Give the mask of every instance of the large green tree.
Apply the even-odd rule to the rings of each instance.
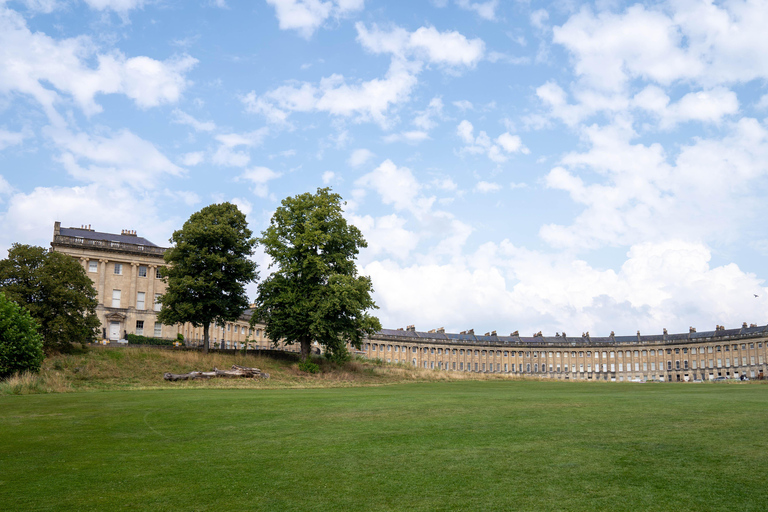
[[[204,353],[209,351],[209,327],[213,322],[235,321],[250,304],[244,287],[258,277],[257,264],[249,258],[253,253],[256,242],[249,228],[244,214],[232,203],[223,203],[208,206],[190,216],[181,229],[174,232],[171,240],[172,246],[164,255],[167,266],[161,269],[161,274],[167,285],[166,291],[159,299],[162,306],[158,316],[159,321],[167,325],[189,322],[196,327],[202,326],[204,331]]]
[[[25,371],[39,372],[43,358],[43,344],[42,337],[38,332],[38,325],[25,308],[6,298],[4,293],[0,292],[0,379]]]
[[[7,259],[0,261],[0,291],[4,292],[7,298],[25,307],[39,324],[44,343],[44,349],[49,352],[70,351],[74,343],[84,344],[95,341],[100,323],[95,312],[97,304],[97,293],[90,278],[86,274],[80,263],[70,256],[40,247],[20,244],[14,244],[9,250]]]
[[[272,260],[273,273],[259,285],[256,312],[251,321],[263,321],[267,336],[273,340],[281,340],[287,344],[300,343],[303,361],[309,356],[312,343],[316,341],[333,354],[344,353],[347,341],[358,348],[364,337],[381,329],[378,319],[366,311],[377,308],[371,296],[373,290],[370,278],[358,275],[355,261],[360,248],[368,246],[359,229],[347,223],[342,213],[342,198],[327,188],[320,188],[316,194],[306,193],[284,199],[272,218],[269,226],[258,240]]]

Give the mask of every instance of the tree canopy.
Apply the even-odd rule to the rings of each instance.
[[[287,344],[300,343],[302,359],[306,360],[310,352],[312,342],[318,342],[333,354],[345,353],[347,341],[359,349],[363,337],[382,329],[378,319],[366,312],[377,308],[371,296],[373,290],[370,278],[358,275],[355,261],[360,248],[368,247],[360,230],[346,221],[342,214],[342,198],[327,188],[320,188],[316,194],[306,193],[284,199],[272,218],[269,226],[258,240],[272,260],[273,273],[259,285],[256,311],[251,320],[264,322],[266,335],[273,340],[281,340]]]
[[[38,325],[25,308],[6,298],[4,293],[0,292],[0,379],[8,377],[18,372],[28,371],[39,372],[43,358],[43,344],[42,337],[38,332]]]
[[[70,351],[73,343],[91,343],[97,338],[100,322],[95,312],[97,304],[97,293],[92,282],[81,265],[71,256],[36,246],[14,244],[8,252],[8,258],[0,261],[0,291],[4,292],[7,298],[26,308],[34,319],[39,323],[46,351]]]
[[[208,206],[190,216],[181,229],[174,232],[170,240],[173,245],[163,256],[168,266],[161,268],[161,276],[167,284],[166,292],[158,299],[162,306],[158,316],[159,321],[167,325],[188,322],[195,326],[204,328],[204,352],[209,352],[209,327],[212,322],[235,321],[250,304],[244,287],[258,277],[257,264],[250,259],[256,242],[249,228],[244,214],[232,203],[223,203]]]

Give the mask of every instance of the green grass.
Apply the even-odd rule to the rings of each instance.
[[[586,383],[519,381],[456,381],[369,387],[313,389],[193,389],[46,394],[0,397],[0,508],[7,510],[605,510],[765,510],[768,499],[768,386],[761,385]]]

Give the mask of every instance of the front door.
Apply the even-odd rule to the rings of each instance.
[[[110,339],[111,341],[115,341],[119,340],[120,323],[112,321],[111,323],[110,321]]]

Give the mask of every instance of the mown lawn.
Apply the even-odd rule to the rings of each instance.
[[[696,510],[766,510],[768,502],[768,386],[756,384],[654,384],[511,381],[457,381],[354,388],[304,389],[191,389],[0,396],[0,510]]]

